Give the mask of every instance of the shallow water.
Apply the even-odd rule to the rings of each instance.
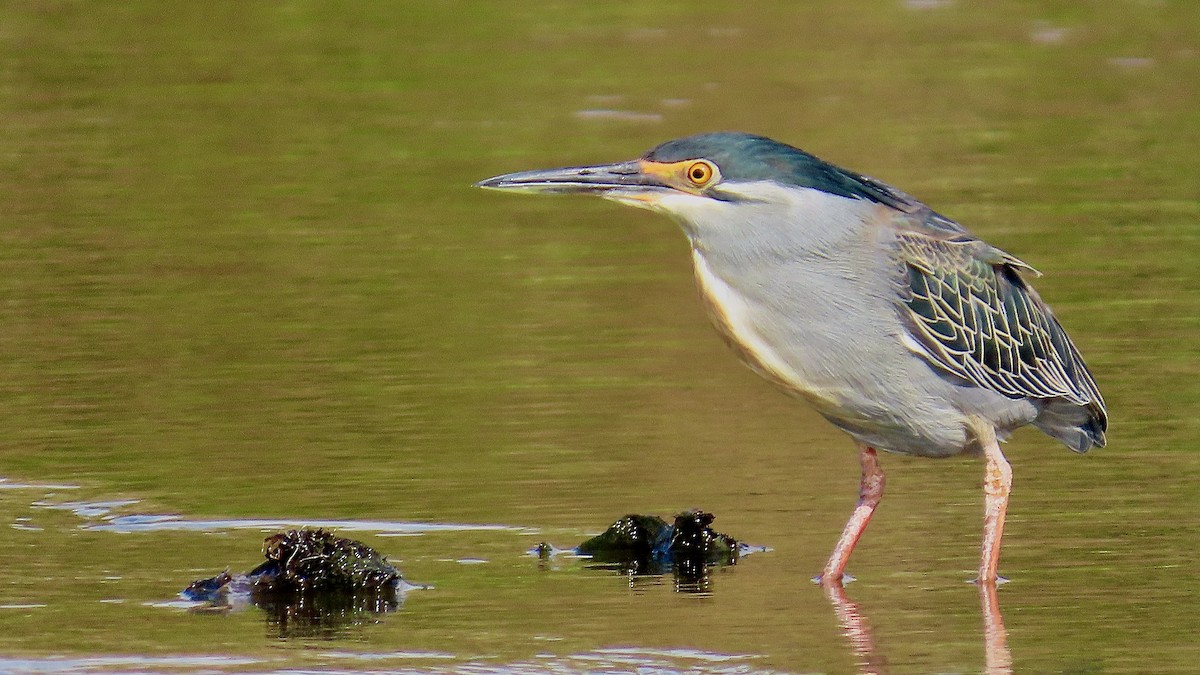
[[[1109,448],[1078,457],[1032,430],[1018,433],[1006,449],[1016,474],[997,600],[1011,663],[1019,671],[1126,672],[1194,671],[1197,659],[1200,352],[1200,173],[1200,6],[1132,0],[1100,4],[923,2],[794,4],[440,2],[374,6],[17,2],[0,7],[0,470],[0,542],[0,670],[17,672],[378,670],[976,672],[987,666],[985,614],[972,584],[981,521],[979,463],[883,457],[889,492],[854,558],[844,601],[811,584],[854,501],[858,467],[850,440],[740,366],[708,326],[694,292],[683,238],[666,219],[594,200],[506,197],[471,188],[476,180],[507,171],[631,158],[664,139],[729,127],[771,135],[906,189],[1046,274],[1036,283],[1087,357],[1111,409]],[[384,552],[417,584],[398,609],[312,635],[288,635],[263,612],[193,613],[174,597],[190,580],[256,564],[264,531],[302,523],[334,525]],[[626,512],[670,514],[698,505],[718,515],[717,529],[773,549],[714,572],[705,593],[677,593],[670,578],[629,579],[566,557],[544,564],[525,553],[540,541],[570,548]]]

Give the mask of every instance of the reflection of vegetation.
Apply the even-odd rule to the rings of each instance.
[[[361,591],[357,592],[335,591],[271,592],[254,596],[254,604],[264,610],[268,629],[280,637],[336,637],[347,628],[377,623],[380,619],[379,615],[396,610],[402,601],[400,594],[393,588],[386,591]]]
[[[291,530],[268,537],[263,544],[264,562],[244,575],[232,575],[227,571],[214,577],[193,582],[180,594],[187,599],[209,602],[203,611],[223,611],[249,603],[266,610],[268,625],[277,630],[282,637],[313,636],[333,636],[340,628],[374,622],[376,615],[394,610],[400,605],[401,572],[373,549],[357,541],[336,536],[328,530]]]
[[[711,567],[736,564],[745,546],[730,536],[716,532],[710,526],[716,517],[699,510],[690,510],[677,515],[672,525],[658,517],[633,514],[618,519],[603,533],[586,541],[575,549],[577,553],[591,557],[597,567],[617,570],[633,579],[640,576],[661,575],[671,572],[674,576],[677,590],[688,592],[706,591],[710,585],[709,572]]]

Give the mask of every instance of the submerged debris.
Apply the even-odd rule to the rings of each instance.
[[[324,529],[293,529],[266,537],[263,546],[264,562],[244,575],[231,575],[228,570],[214,577],[195,581],[179,594],[185,599],[210,603],[205,609],[218,611],[249,604],[261,607],[268,611],[268,622],[278,627],[281,633],[290,635],[322,633],[342,626],[360,622],[371,614],[391,611],[399,606],[401,592],[407,587],[398,568],[390,564],[384,556],[361,542],[337,536]]]
[[[760,549],[740,543],[734,538],[710,529],[716,516],[694,508],[677,515],[671,524],[656,516],[632,514],[618,519],[605,532],[582,543],[574,550],[577,554],[587,556],[603,567],[614,568],[633,577],[644,575],[661,575],[672,571],[679,590],[706,590],[709,584],[708,575],[710,567],[736,564],[741,555]],[[541,544],[538,553],[547,545]]]

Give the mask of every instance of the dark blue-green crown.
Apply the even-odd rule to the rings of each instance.
[[[737,182],[769,180],[782,184],[815,189],[843,197],[868,200],[893,206],[899,206],[907,201],[904,196],[886,185],[850,171],[835,166],[799,149],[766,137],[738,132],[717,132],[691,136],[666,142],[649,151],[644,158],[648,160],[667,163],[703,158],[716,164],[724,179]]]

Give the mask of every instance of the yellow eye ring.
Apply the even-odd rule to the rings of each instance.
[[[696,187],[702,187],[710,182],[716,174],[715,168],[707,161],[700,160],[693,163],[686,169],[686,175],[689,181]]]

